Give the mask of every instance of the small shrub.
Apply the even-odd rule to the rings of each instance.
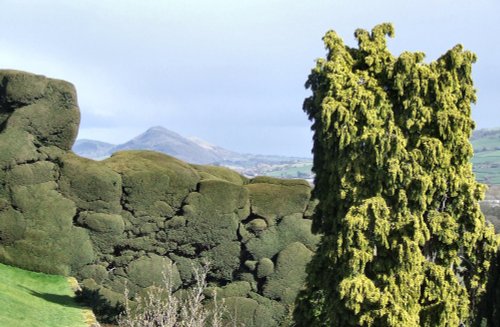
[[[193,266],[193,273],[195,282],[192,288],[184,292],[182,296],[173,293],[173,284],[171,272],[173,268],[173,264],[168,265],[164,274],[163,285],[150,287],[145,297],[137,296],[134,305],[128,300],[128,290],[125,291],[125,295],[124,312],[118,317],[118,323],[120,327],[144,327],[148,326],[163,327],[202,327],[209,326],[213,327],[234,326],[243,326],[236,323],[235,319],[228,319],[227,310],[224,304],[224,300],[218,302],[216,291],[209,306],[204,304],[205,299],[204,292],[207,287],[207,276],[209,272],[209,264],[205,263],[199,268]]]

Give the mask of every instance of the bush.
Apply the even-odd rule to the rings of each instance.
[[[193,272],[195,279],[195,284],[193,288],[185,293],[180,297],[173,293],[174,285],[171,277],[172,273],[173,265],[169,265],[164,273],[163,285],[151,287],[145,297],[137,297],[133,305],[128,299],[128,290],[125,291],[125,295],[124,312],[119,316],[118,320],[119,326],[126,327],[154,326],[171,327],[202,327],[206,326],[219,327],[232,325],[237,326],[236,322],[228,323],[224,301],[218,303],[216,294],[213,295],[213,300],[209,306],[204,303],[204,292],[207,287],[206,277],[209,271],[209,265],[207,262],[199,268],[193,268]]]

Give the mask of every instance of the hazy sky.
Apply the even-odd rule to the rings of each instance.
[[[310,123],[301,108],[303,100],[310,92],[304,89],[304,83],[315,59],[326,54],[321,39],[328,29],[335,29],[349,45],[355,46],[353,32],[358,27],[369,29],[380,22],[393,22],[397,36],[388,43],[395,55],[404,50],[424,51],[432,61],[459,42],[477,54],[479,59],[474,68],[474,76],[479,98],[473,114],[479,128],[500,127],[499,103],[500,53],[500,1],[496,0],[329,0],[134,0],[88,0],[84,1],[56,0],[0,0],[0,67],[24,70],[70,81],[77,87],[82,118],[79,137],[118,143],[126,141],[152,126],[160,125],[186,136],[196,136],[232,150],[255,153],[309,156],[311,147]]]

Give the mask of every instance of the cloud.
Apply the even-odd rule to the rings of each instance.
[[[390,0],[358,1],[290,1],[241,0],[185,1],[169,0],[123,1],[3,0],[0,14],[3,30],[0,36],[0,65],[69,80],[77,86],[82,114],[81,135],[96,135],[107,141],[133,136],[153,125],[162,125],[185,135],[197,136],[233,149],[249,152],[287,151],[309,155],[311,146],[310,138],[299,140],[309,134],[309,122],[301,109],[303,100],[310,92],[302,88],[315,59],[325,54],[321,38],[328,29],[336,29],[349,45],[356,46],[352,33],[359,27],[370,29],[376,24],[387,21],[394,22],[397,37],[388,43],[395,54],[405,50],[426,52],[428,60],[433,60],[459,42],[480,55],[473,74],[481,97],[473,113],[480,127],[500,123],[491,119],[500,97],[490,84],[500,74],[500,68],[495,63],[500,49],[498,43],[491,41],[499,33],[500,4],[494,0],[428,0],[415,2]],[[285,146],[287,138],[293,146]]]

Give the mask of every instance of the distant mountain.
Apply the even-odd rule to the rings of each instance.
[[[73,151],[83,157],[95,159],[103,159],[110,156],[111,151],[116,145],[104,142],[94,140],[82,139],[77,141],[73,147]]]
[[[253,171],[257,166],[259,171],[265,170],[270,168],[265,166],[272,166],[310,162],[311,158],[286,157],[284,156],[244,154],[222,148],[195,137],[186,138],[172,131],[160,126],[156,126],[149,129],[145,132],[125,143],[118,145],[114,145],[98,141],[86,140],[78,140],[72,150],[81,156],[96,159],[102,159],[111,155],[112,153],[123,150],[152,150],[165,153],[190,163],[199,164],[212,164],[230,167],[241,172],[247,171],[249,169]],[[247,174],[251,174],[249,170]]]
[[[210,148],[204,147],[195,142],[176,133],[160,126],[156,126],[149,129],[142,134],[123,144],[116,146],[110,150],[114,152],[122,150],[152,150],[165,153],[190,163],[205,164],[217,162],[221,160],[217,152]]]
[[[212,153],[218,157],[217,161],[234,160],[246,158],[248,155],[241,154],[230,150],[225,149],[221,147],[211,144],[206,141],[196,137],[189,137],[188,139],[193,142],[197,144],[199,146]]]

